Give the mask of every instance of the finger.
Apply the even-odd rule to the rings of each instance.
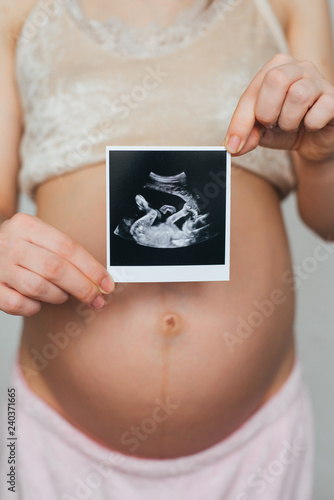
[[[334,118],[334,94],[325,94],[320,97],[316,103],[307,113],[304,119],[304,125],[306,129],[311,132],[316,131],[323,129],[326,125],[330,124]]]
[[[281,130],[288,132],[296,132],[299,128],[307,112],[316,102],[320,97],[322,93],[322,90],[316,82],[308,78],[304,78],[292,84],[288,90],[278,121],[278,125]]]
[[[304,75],[304,70],[295,64],[285,64],[285,65],[272,68],[265,74],[259,91],[255,105],[255,117],[257,121],[266,127],[274,126],[277,122],[287,95],[292,84],[302,79]]]
[[[237,157],[247,153],[255,149],[260,143],[262,137],[265,132],[266,129],[261,125],[259,123],[255,123],[255,124],[252,130],[248,139],[242,149],[235,155],[233,156]]]
[[[261,85],[266,74],[271,68],[284,64],[290,64],[294,59],[287,55],[279,54],[266,64],[257,74],[241,97],[233,115],[228,129],[226,137],[223,143],[227,150],[232,154],[240,152],[248,140],[251,133],[256,122],[255,111],[255,107]]]
[[[92,305],[100,294],[98,287],[84,274],[74,265],[70,262],[62,257],[42,247],[38,247],[38,254],[36,254],[36,247],[32,244],[26,242],[16,254],[17,263],[22,267],[38,275],[79,300],[84,303]],[[102,301],[100,300],[102,308]]]
[[[68,300],[68,294],[39,275],[29,270],[19,266],[12,266],[4,276],[3,281],[21,294],[34,300],[46,302],[53,304],[62,304]]]
[[[286,132],[282,131],[279,127],[275,127],[271,129],[265,128],[259,144],[261,146],[274,149],[281,149],[290,150],[294,149],[300,135],[301,131],[295,132]]]
[[[240,99],[229,126],[226,137],[222,143],[231,154],[236,154],[241,153],[251,134],[256,122],[255,118],[254,107],[256,101],[254,96],[245,92]]]
[[[27,317],[32,316],[36,314],[40,311],[41,307],[41,303],[32,299],[26,297],[2,283],[0,286],[0,309],[8,314],[18,316],[23,316]]]
[[[65,259],[71,263],[92,282],[106,293],[110,293],[114,290],[115,286],[110,276],[102,264],[101,264],[86,250],[80,244],[58,230],[53,228],[36,217],[32,217],[25,214],[20,214],[12,218],[18,226],[24,239],[42,248],[44,248]]]

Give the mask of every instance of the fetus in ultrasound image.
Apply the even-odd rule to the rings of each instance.
[[[135,241],[139,245],[155,248],[166,248],[170,249],[190,246],[213,238],[217,234],[209,220],[210,213],[201,211],[197,202],[189,189],[185,172],[170,176],[163,176],[150,172],[147,182],[143,185],[141,191],[135,196],[136,212],[131,214],[126,214],[120,222],[114,232],[117,236]]]

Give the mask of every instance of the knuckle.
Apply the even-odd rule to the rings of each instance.
[[[23,309],[24,303],[24,299],[17,294],[8,294],[5,298],[4,296],[3,304],[4,310],[12,314],[18,314]]]
[[[70,237],[64,236],[64,237],[61,241],[59,247],[59,252],[64,258],[68,259],[72,257],[75,253],[77,248],[77,245],[74,240],[73,241]]]
[[[33,224],[34,218],[34,217],[24,213],[16,213],[8,222],[17,227],[29,227]]]
[[[18,225],[20,224],[22,219],[24,216],[24,214],[18,213],[11,217],[10,221],[7,221],[12,225]]]
[[[315,132],[319,130],[319,126],[318,123],[313,121],[311,117],[310,119],[307,115],[304,120],[304,126],[307,132]]]
[[[319,72],[318,71],[315,65],[311,61],[307,60],[303,60],[299,62],[299,65],[308,71],[314,73],[315,71]]]
[[[310,91],[309,86],[301,82],[298,83],[293,85],[289,88],[288,94],[289,98],[293,104],[302,105],[308,104],[310,100]]]
[[[322,99],[324,107],[331,112],[334,113],[334,93],[329,93],[322,96]]]
[[[290,55],[282,53],[279,53],[275,55],[271,60],[275,65],[280,65],[290,63],[294,60]]]
[[[55,279],[57,280],[61,278],[63,274],[64,270],[63,264],[60,259],[55,256],[51,258],[47,259],[44,263],[44,274],[47,278],[51,279]]]
[[[298,125],[297,127],[296,123],[292,123],[289,119],[285,117],[281,117],[278,122],[279,127],[282,131],[287,132],[297,132],[298,130]]]
[[[45,291],[45,282],[43,278],[39,276],[35,275],[31,277],[27,285],[28,294],[34,297],[43,295]]]
[[[261,124],[265,126],[268,126],[276,122],[277,118],[277,115],[272,115],[272,113],[265,113],[262,111],[256,111],[256,120]]]
[[[270,125],[271,121],[268,117],[266,117],[263,115],[257,115],[256,118],[259,123],[264,126],[267,127]]]
[[[288,76],[285,71],[283,67],[276,67],[271,69],[267,72],[267,73],[265,77],[265,81],[268,86],[274,89],[281,88],[287,85],[288,83]]]

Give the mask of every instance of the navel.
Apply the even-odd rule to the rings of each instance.
[[[175,313],[171,313],[163,315],[161,322],[162,331],[163,335],[168,338],[172,338],[178,336],[181,332],[181,318]]]

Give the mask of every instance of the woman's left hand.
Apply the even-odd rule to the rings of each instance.
[[[334,87],[327,82],[311,62],[299,61],[288,55],[278,54],[265,65],[254,78],[240,99],[231,121],[225,140],[224,145],[230,153],[239,156],[252,150],[259,145],[275,149],[296,150],[300,156],[310,161],[325,161],[334,157]]]

